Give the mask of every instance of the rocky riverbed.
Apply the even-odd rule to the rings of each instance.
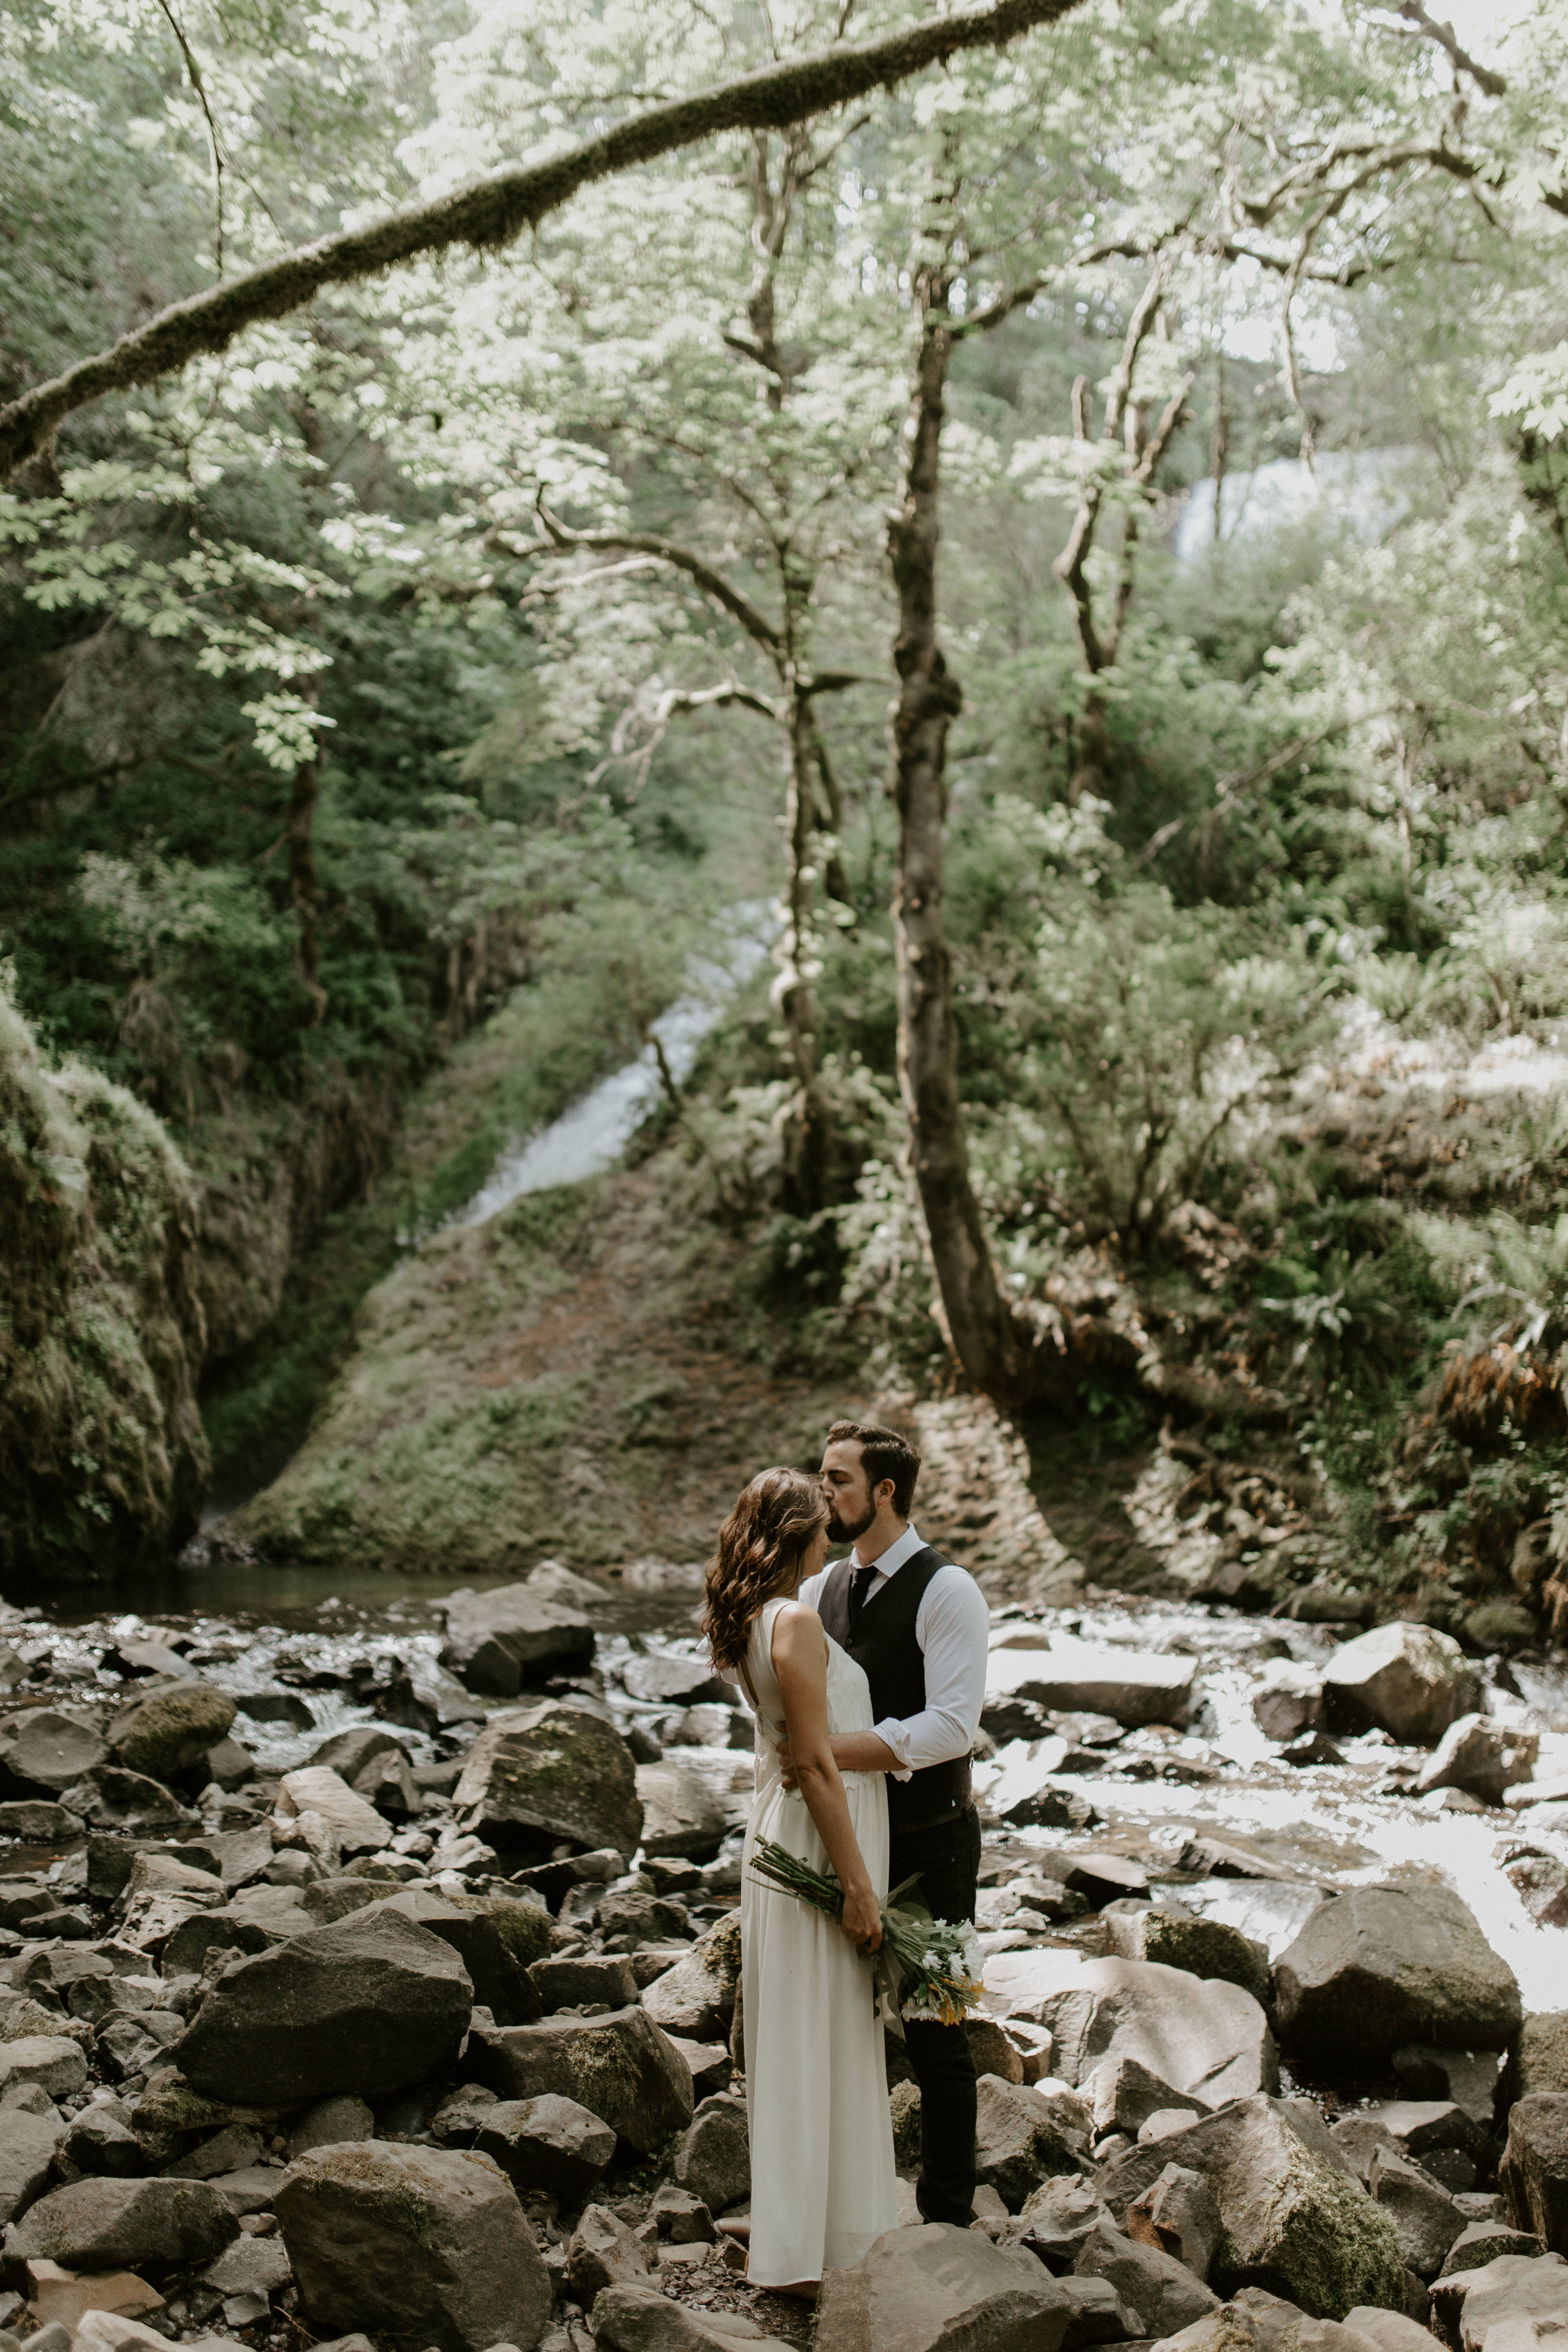
[[[734,2063],[740,1832],[751,1787],[751,1722],[692,1636],[695,1570],[646,1564],[592,1580],[545,1564],[523,1582],[466,1592],[316,1595],[289,1584],[164,1596],[170,1606],[69,1624],[11,1611],[0,1645],[0,2352],[123,2352],[167,2340],[382,2352],[705,2352],[807,2331],[801,2308],[748,2288],[723,2224],[750,2202],[743,2083]],[[1067,1609],[996,1608],[978,1790],[984,1814],[978,2223],[968,2233],[921,2228],[912,2201],[919,2092],[889,2042],[906,2222],[855,2272],[830,2276],[814,2326],[827,2352],[1071,2352],[1101,2343],[1378,2352],[1514,2352],[1568,2327],[1568,1661],[1471,1656],[1426,1626],[1323,1625],[1105,1597]]]

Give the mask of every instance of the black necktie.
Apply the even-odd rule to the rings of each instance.
[[[872,1580],[876,1572],[875,1565],[861,1565],[852,1572],[849,1581],[847,1600],[847,1621],[851,1640],[855,1637],[862,1612],[868,1598]]]

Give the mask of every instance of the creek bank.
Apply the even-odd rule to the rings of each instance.
[[[734,2063],[740,1831],[751,1786],[745,1715],[689,1635],[692,1577],[647,1567],[599,1582],[549,1565],[521,1586],[389,1605],[363,1622],[334,1598],[289,1629],[208,1618],[50,1627],[12,1612],[0,1656],[11,1838],[0,1879],[0,2176],[7,2325],[59,2318],[61,2352],[223,2337],[284,2352],[310,2337],[365,2336],[377,2352],[715,2348],[801,2331],[798,2311],[745,2285],[720,2223],[751,2196],[743,2092]],[[982,2076],[975,2230],[900,2229],[825,2292],[819,2334],[933,2348],[953,2305],[978,2345],[1257,2344],[1480,2352],[1492,2328],[1568,2319],[1568,2019],[1561,2014],[1564,1930],[1531,1907],[1546,1864],[1568,1872],[1568,1808],[1546,1793],[1568,1759],[1568,1675],[1468,1658],[1421,1628],[1410,1675],[1388,1677],[1389,1638],[1151,1604],[1054,1608],[997,1606],[979,1790],[986,1822],[980,1915],[988,1990],[970,2031]],[[1380,1658],[1378,1710],[1434,1744],[1341,1720],[1333,1762],[1300,1763],[1263,1727],[1284,1666],[1304,1694],[1363,1689]],[[898,2147],[907,2177],[918,2149],[918,2094],[890,2044]],[[650,1585],[642,1633],[622,1633],[638,1584]]]

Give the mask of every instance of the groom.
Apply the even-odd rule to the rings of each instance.
[[[876,1723],[873,1732],[833,1736],[831,1745],[840,1769],[889,1774],[889,1888],[919,1873],[919,1895],[942,1920],[973,1921],[981,1844],[978,1817],[971,1799],[969,1758],[984,1700],[989,1626],[988,1607],[973,1577],[921,1538],[909,1517],[921,1457],[900,1434],[877,1425],[838,1421],[829,1429],[821,1474],[832,1511],[830,1540],[854,1543],[850,1555],[804,1583],[797,1597],[817,1611],[828,1633],[867,1673]],[[973,2217],[976,2092],[974,2068],[964,2027],[912,2020],[905,2027],[907,2053],[921,2091],[921,2164],[916,2200],[924,2221],[967,2226]]]

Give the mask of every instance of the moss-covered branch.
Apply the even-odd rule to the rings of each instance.
[[[64,417],[108,394],[177,371],[200,354],[222,352],[250,325],[299,310],[326,286],[362,280],[421,255],[460,245],[478,249],[503,247],[590,184],[731,130],[781,128],[901,80],[964,49],[999,46],[1069,13],[1078,0],[993,0],[865,43],[847,45],[755,70],[693,96],[661,103],[540,163],[503,168],[425,204],[399,208],[378,220],[319,239],[164,310],[116,342],[0,407],[0,481],[47,445]]]

